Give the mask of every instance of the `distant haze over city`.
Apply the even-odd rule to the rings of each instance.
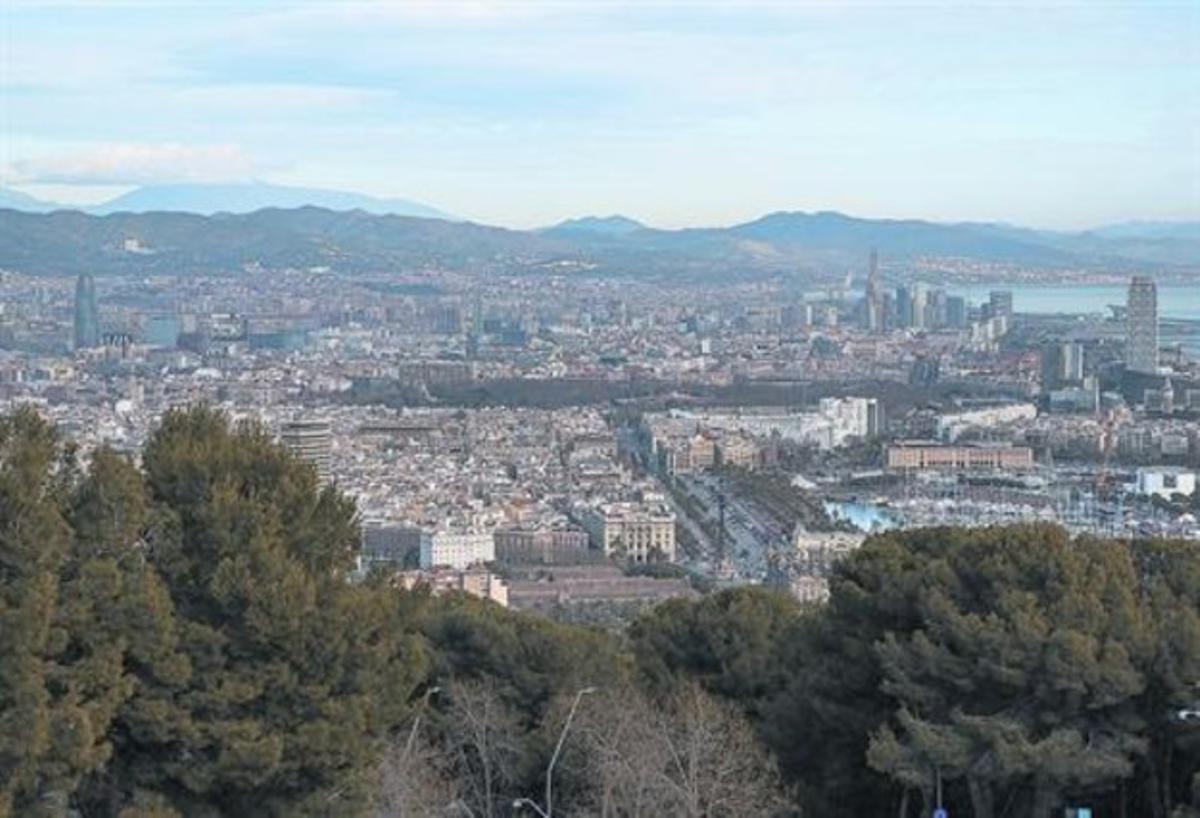
[[[224,213],[244,214],[267,208],[287,209],[316,207],[337,211],[359,210],[376,215],[392,215],[460,221],[465,219],[415,200],[396,197],[383,198],[350,191],[273,184],[259,181],[225,183],[180,183],[140,186],[107,200],[86,204],[40,199],[11,188],[0,187],[0,207],[32,213],[46,213],[58,210],[76,210],[93,215],[128,213],[178,212],[205,215]],[[1089,233],[1100,239],[1170,241],[1200,241],[1200,221],[1131,221],[1087,226],[1079,231],[1054,231]],[[620,214],[602,215],[586,214],[564,217],[562,221],[537,227],[544,232],[554,232],[561,235],[626,236],[639,230],[658,227]],[[1014,232],[1038,226],[998,223],[961,223],[971,228]],[[902,215],[875,221],[897,221],[915,224],[921,221]],[[815,215],[856,216],[823,210]],[[715,224],[706,227],[729,227]]]

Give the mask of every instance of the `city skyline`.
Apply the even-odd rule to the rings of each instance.
[[[772,818],[1200,816],[1200,107],[1200,3],[1168,0],[9,0],[0,5],[0,802],[0,818],[342,817]]]
[[[836,210],[862,215],[954,221],[1001,221],[1065,230],[1128,220],[1200,219],[1200,180],[1194,160],[1200,128],[1188,100],[1196,88],[1198,12],[1183,4],[899,6],[676,3],[420,3],[169,5],[10,4],[5,15],[3,102],[7,117],[0,183],[39,197],[86,205],[143,184],[260,180],[415,199],[464,218],[519,227],[542,226],[573,215],[620,213],[663,227],[737,223],[774,210]]]

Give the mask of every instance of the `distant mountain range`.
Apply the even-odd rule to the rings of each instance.
[[[548,228],[544,228],[541,232],[548,235],[559,235],[564,236],[585,235],[617,237],[647,229],[646,225],[633,219],[618,214],[605,217],[589,216],[567,220]]]
[[[97,205],[79,207],[40,200],[10,189],[0,188],[0,207],[36,212],[50,212],[60,210],[76,210],[94,215],[121,213],[173,212],[212,215],[219,213],[248,213],[267,208],[295,208],[311,206],[335,210],[359,210],[380,215],[394,215],[453,220],[453,216],[416,201],[398,198],[381,198],[341,191],[270,184],[261,182],[221,184],[168,184],[144,186]]]
[[[1133,221],[1096,228],[1088,232],[1103,238],[1118,239],[1139,239],[1146,240],[1171,239],[1200,240],[1200,222],[1177,222]]]
[[[61,208],[53,203],[41,200],[18,191],[0,186],[0,208],[20,210],[28,212],[47,212]]]
[[[85,270],[106,274],[219,273],[255,266],[269,269],[326,267],[348,273],[428,268],[503,271],[589,271],[600,274],[679,275],[722,278],[862,269],[870,249],[877,247],[887,266],[950,258],[1026,267],[1156,271],[1167,274],[1188,274],[1200,271],[1200,226],[1194,223],[1114,225],[1082,233],[1041,231],[996,224],[946,224],[915,220],[862,219],[834,212],[778,212],[732,227],[661,230],[622,216],[583,217],[538,230],[521,231],[438,218],[305,206],[290,209],[266,208],[247,213],[119,212],[97,215],[76,211],[30,212],[28,207],[0,211],[0,268],[42,274],[70,274]],[[186,197],[128,195],[126,203],[201,201],[191,193]],[[248,207],[256,195],[239,189]]]

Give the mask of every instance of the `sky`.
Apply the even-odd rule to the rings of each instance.
[[[261,180],[415,199],[464,218],[523,228],[581,215],[621,213],[663,227],[730,224],[778,210],[838,210],[860,216],[1001,222],[1070,230],[1124,220],[1200,220],[1200,2],[907,3],[566,0],[413,0],[409,2],[144,2],[0,0],[0,185],[65,203],[93,203],[140,185],[164,182]]]

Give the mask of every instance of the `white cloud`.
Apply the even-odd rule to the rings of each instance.
[[[253,158],[238,146],[229,144],[195,146],[173,143],[148,144],[128,143],[108,143],[72,152],[39,156],[13,161],[5,171],[6,181],[17,184],[43,183],[94,185],[129,185],[167,182],[202,181],[207,182],[245,180],[251,178],[260,167]]]

